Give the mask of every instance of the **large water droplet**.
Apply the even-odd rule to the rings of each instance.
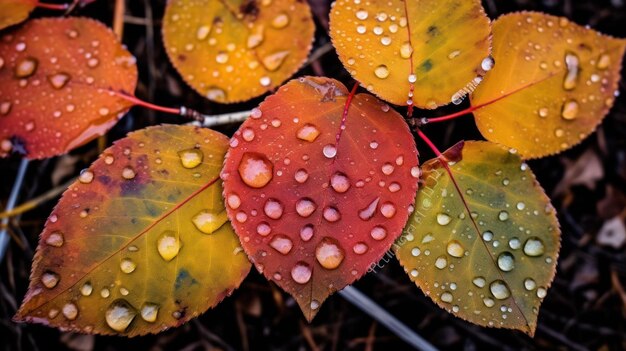
[[[277,219],[281,218],[282,214],[283,214],[284,208],[281,202],[275,199],[271,198],[266,201],[266,202],[264,206],[264,212],[266,216],[273,219]]]
[[[77,318],[78,314],[78,310],[77,306],[73,303],[70,302],[65,304],[62,309],[62,313],[66,319],[70,320],[74,320]]]
[[[515,259],[513,255],[509,252],[503,252],[498,256],[497,261],[498,266],[501,270],[505,272],[509,272],[513,270],[515,266]]]
[[[495,64],[495,60],[492,58],[494,57],[489,56],[482,60],[481,65],[481,69],[486,72],[490,71],[494,66]]]
[[[79,181],[84,184],[88,184],[92,182],[94,178],[94,173],[88,170],[82,170],[78,178]]]
[[[498,219],[501,221],[505,221],[508,220],[509,216],[508,212],[506,211],[500,211],[498,215]]]
[[[571,120],[575,119],[578,115],[579,109],[579,105],[577,101],[573,99],[568,101],[563,104],[561,114],[562,118],[567,120]]]
[[[113,302],[108,308],[105,313],[105,318],[107,323],[109,327],[118,332],[124,332],[128,327],[136,316],[136,311],[126,300],[120,299]]]
[[[228,219],[226,211],[222,211],[218,213],[208,210],[202,210],[193,217],[192,218],[192,222],[197,229],[203,233],[207,234],[211,234],[220,228],[224,225]]]
[[[64,238],[63,233],[59,232],[60,231],[57,231],[53,232],[47,237],[45,241],[47,245],[55,247],[61,247],[64,243]]]
[[[286,58],[291,52],[287,50],[282,50],[284,51],[279,51],[266,56],[261,61],[264,67],[269,71],[275,71],[282,65]]]
[[[368,246],[366,243],[362,242],[357,242],[353,247],[353,252],[356,254],[361,255],[367,252],[368,248]]]
[[[296,135],[298,139],[304,140],[309,142],[313,142],[320,134],[319,130],[315,125],[311,124],[306,124],[300,128],[297,132]]]
[[[440,213],[438,214],[437,215],[437,223],[441,225],[446,225],[450,223],[452,218],[448,215],[444,213]]]
[[[392,218],[396,213],[396,208],[394,204],[390,202],[386,202],[381,205],[380,210],[381,214],[386,218]]]
[[[128,166],[122,169],[122,177],[127,180],[129,180],[133,179],[136,175],[136,173],[133,168],[132,168]]]
[[[496,299],[501,300],[508,298],[510,295],[510,291],[508,287],[504,281],[500,280],[496,280],[490,284],[490,290],[492,294]]]
[[[304,226],[303,226],[300,231],[300,238],[304,241],[308,241],[313,237],[314,233],[314,228],[312,224],[308,224]]]
[[[271,180],[273,176],[273,164],[269,161],[265,155],[253,152],[245,152],[239,165],[238,170],[240,177],[245,184],[253,188],[261,188],[267,185]]]
[[[300,216],[305,217],[305,218],[310,216],[316,209],[316,205],[314,201],[312,199],[308,198],[302,198],[296,202],[296,211]]]
[[[298,183],[302,184],[307,181],[309,176],[307,171],[304,169],[300,169],[296,171],[294,175],[294,178]]]
[[[405,59],[406,59],[410,58],[413,52],[413,49],[410,43],[408,42],[406,42],[402,44],[400,48],[400,56]]]
[[[475,277],[472,281],[474,285],[480,288],[482,288],[485,286],[486,282],[485,278],[483,277]]]
[[[374,72],[377,78],[384,79],[388,77],[389,75],[389,70],[387,66],[385,65],[380,65],[375,68]]]
[[[536,237],[531,237],[529,238],[528,238],[524,245],[524,246],[523,250],[526,255],[533,257],[535,257],[543,255],[545,248],[543,242],[540,238]]]
[[[271,240],[269,244],[271,247],[280,253],[284,255],[288,254],[291,250],[293,246],[293,242],[286,236],[282,234],[276,234]]]
[[[335,157],[337,153],[337,151],[336,147],[332,144],[328,144],[323,147],[323,153],[325,157],[330,159]]]
[[[48,80],[51,85],[56,89],[62,89],[70,80],[70,75],[66,73],[59,73],[52,75],[48,76]]]
[[[284,13],[281,13],[274,18],[271,23],[272,27],[273,27],[277,29],[281,29],[285,27],[289,24],[290,20],[288,15]]]
[[[241,204],[241,200],[239,196],[236,194],[232,193],[228,195],[226,201],[228,205],[231,209],[237,209],[239,208]]]
[[[38,66],[38,60],[31,57],[27,57],[18,62],[15,68],[14,74],[16,78],[25,78],[29,77],[34,74]]]
[[[180,158],[181,164],[186,168],[191,169],[196,167],[202,163],[204,154],[201,150],[194,148],[188,149],[179,151],[178,154]]]
[[[463,246],[457,240],[453,240],[448,243],[447,248],[447,253],[452,256],[455,257],[459,258],[464,256],[465,251]]]
[[[526,278],[524,281],[524,286],[526,290],[531,291],[535,289],[536,287],[536,282],[531,278]]]
[[[335,269],[340,265],[344,258],[345,254],[339,243],[335,238],[326,237],[321,240],[321,242],[317,245],[315,253],[317,261],[325,268],[330,270]]]
[[[91,283],[89,282],[87,282],[83,284],[80,289],[81,295],[85,296],[89,296],[91,295],[93,291],[93,287]]]
[[[328,221],[329,222],[335,222],[340,220],[341,219],[341,215],[338,209],[334,207],[330,206],[325,208],[324,207],[323,215],[324,219]]]
[[[330,183],[332,188],[337,192],[339,193],[343,193],[347,191],[350,187],[351,185],[349,179],[345,174],[340,172],[336,172],[336,173],[332,175]]]
[[[453,300],[453,296],[451,293],[446,291],[447,292],[442,293],[440,297],[440,298],[442,302],[451,303]]]
[[[363,9],[359,9],[356,13],[356,18],[360,20],[364,20],[368,18],[368,14],[369,15],[367,11]]]
[[[46,288],[51,289],[55,287],[56,287],[59,282],[60,278],[58,274],[55,273],[50,271],[47,271],[43,273],[41,277],[41,281]]]
[[[292,279],[299,284],[306,284],[310,280],[312,273],[310,266],[306,262],[300,261],[292,268],[291,273]]]
[[[447,258],[444,256],[439,256],[435,261],[435,267],[439,269],[443,269],[448,266]]]
[[[121,260],[120,265],[120,270],[123,272],[128,274],[134,272],[137,266],[136,263],[129,258],[125,258]]]
[[[375,215],[378,204],[380,200],[380,198],[378,197],[372,201],[367,207],[360,210],[359,211],[359,217],[363,220],[368,220],[372,218]]]
[[[569,52],[565,56],[565,60],[567,72],[564,78],[563,84],[563,88],[568,91],[575,89],[578,81],[579,73],[579,59],[577,55],[573,53]]]
[[[144,303],[141,309],[141,318],[147,322],[151,323],[155,322],[158,316],[159,305],[152,303]]]
[[[157,249],[160,256],[166,261],[170,261],[177,256],[179,252],[181,247],[181,243],[175,232],[170,230],[167,230],[162,233],[157,240]]]
[[[385,227],[381,226],[376,226],[374,227],[373,227],[370,233],[370,235],[373,239],[378,240],[383,240],[387,235],[387,231]]]
[[[608,68],[611,62],[611,59],[609,55],[607,54],[602,54],[598,59],[596,67],[601,70],[604,70]]]

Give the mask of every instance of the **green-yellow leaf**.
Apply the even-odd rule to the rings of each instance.
[[[47,220],[34,260],[29,290],[15,319],[54,326],[66,330],[102,334],[122,334],[130,336],[154,333],[185,322],[218,303],[239,285],[250,269],[250,265],[227,219],[221,194],[222,188],[219,173],[228,144],[226,137],[214,131],[186,126],[165,125],[137,131],[118,141],[111,147],[69,187]]]
[[[411,279],[440,306],[457,316],[479,325],[522,330],[530,335],[534,334],[539,307],[554,277],[560,242],[560,230],[553,207],[531,171],[518,155],[490,142],[460,142],[444,153],[454,178],[451,178],[437,158],[423,164],[422,185],[417,194],[415,208],[405,230],[406,234],[397,242],[397,256]]]
[[[473,106],[487,105],[474,112],[478,128],[487,139],[517,149],[524,158],[536,158],[558,153],[575,145],[592,133],[612,106],[618,90],[622,59],[626,45],[626,40],[613,38],[575,24],[564,18],[539,13],[523,12],[501,16],[493,25],[493,55],[496,64],[470,98]]]

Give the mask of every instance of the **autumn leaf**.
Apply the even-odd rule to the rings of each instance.
[[[91,140],[109,130],[132,104],[110,93],[112,91],[124,91],[130,93],[134,91],[137,78],[137,70],[134,57],[120,44],[113,33],[101,23],[89,18],[65,18],[49,18],[32,20],[15,30],[5,33],[0,43],[0,156],[5,157],[11,152],[18,152],[31,159],[38,159],[62,154]]]
[[[27,19],[31,12],[36,8],[38,1],[36,0],[2,0],[0,3],[0,30],[5,28],[19,23]]]
[[[228,144],[227,138],[214,131],[187,126],[164,125],[133,132],[106,150],[90,168],[82,172],[77,181],[66,191],[48,219],[35,256],[29,290],[15,319],[58,327],[64,330],[102,334],[120,333],[129,336],[158,332],[173,326],[180,325],[218,303],[238,286],[249,271],[250,265],[227,219],[221,194],[221,183],[218,176]]]
[[[618,90],[622,59],[626,45],[626,40],[613,38],[599,33],[591,29],[574,24],[565,18],[530,12],[507,14],[495,21],[493,28],[493,54],[496,64],[471,97],[472,106],[477,109],[474,113],[477,125],[486,139],[516,148],[524,158],[537,158],[558,153],[575,145],[592,133],[611,108]]]
[[[164,45],[171,62],[182,77],[193,89],[210,100],[223,103],[233,103],[247,100],[260,95],[278,86],[298,70],[305,60],[310,50],[315,28],[308,5],[305,1],[289,0],[258,1],[254,0],[201,0],[197,1],[183,0],[170,0],[167,5],[163,21],[163,35]]]
[[[262,103],[242,125],[232,139],[222,175],[228,214],[245,250],[259,271],[294,297],[308,320],[313,318],[326,298],[365,274],[370,266],[379,260],[401,232],[411,210],[417,185],[417,153],[412,136],[400,115],[372,96],[361,94],[352,97],[340,82],[328,78],[304,77],[286,84]]]
[[[385,100],[398,105],[414,105],[418,107],[431,109],[454,102],[458,102],[480,82],[480,76],[491,68],[490,49],[490,24],[479,0],[430,0],[410,1],[400,0],[364,2],[360,4],[351,0],[337,0],[333,5],[330,16],[330,32],[333,43],[342,62],[351,75],[370,91]]]
[[[398,259],[411,279],[442,308],[470,322],[483,326],[519,329],[532,336],[536,328],[538,309],[554,277],[560,242],[560,230],[554,209],[532,172],[518,155],[496,144],[488,142],[460,142],[442,155],[448,161],[452,178],[437,158],[423,164],[422,184],[416,198],[415,209],[409,220],[404,234],[395,245]]]

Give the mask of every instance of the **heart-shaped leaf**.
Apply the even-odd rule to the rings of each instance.
[[[372,96],[360,94],[350,98],[344,86],[334,79],[306,77],[288,83],[264,101],[233,137],[222,175],[228,214],[245,250],[259,271],[294,297],[309,321],[314,317],[323,301],[332,293],[355,281],[383,256],[400,233],[408,217],[417,187],[418,163],[414,141],[401,116]]]
[[[553,207],[531,171],[518,155],[490,142],[460,142],[442,155],[448,161],[453,179],[446,171],[439,159],[430,160],[423,165],[422,185],[416,199],[415,210],[408,222],[406,233],[396,242],[397,257],[412,280],[441,307],[458,316],[478,325],[518,329],[534,335],[539,307],[554,277],[560,242],[560,230]]]
[[[490,24],[479,0],[424,0],[414,1],[400,0],[361,2],[349,0],[337,0],[333,5],[330,17],[330,33],[335,47],[342,62],[352,76],[370,91],[385,100],[398,105],[415,105],[419,107],[432,109],[453,102],[460,102],[463,96],[472,91],[480,81],[479,76],[490,68]]]
[[[37,0],[2,0],[0,3],[0,30],[12,25],[17,24],[27,19],[30,14],[35,8],[38,2]]]
[[[213,130],[170,125],[150,128],[134,132],[111,147],[69,187],[47,221],[35,256],[29,291],[15,319],[55,326],[65,330],[104,334],[122,333],[131,336],[158,332],[172,326],[178,326],[218,303],[238,286],[249,271],[250,265],[227,219],[221,194],[221,183],[218,176],[228,144],[227,138]]]
[[[626,40],[613,38],[573,23],[566,19],[540,13],[525,12],[504,15],[495,22],[493,28],[493,56],[497,65],[485,77],[484,81],[473,94],[471,100],[473,106],[483,106],[474,112],[477,125],[483,135],[489,140],[516,148],[524,158],[535,158],[554,154],[574,146],[593,132],[612,106],[618,89],[622,59],[626,45]]]
[[[0,156],[6,156],[12,151],[20,153],[31,159],[49,157],[64,153],[101,135],[114,125],[130,106],[130,102],[110,94],[110,90],[134,92],[137,79],[137,71],[134,57],[124,49],[110,30],[99,22],[89,18],[51,18],[32,20],[15,30],[6,33],[0,41]]]
[[[314,32],[314,27],[309,6],[305,1],[287,0],[258,1],[254,0],[172,0],[168,2],[163,21],[163,39],[168,56],[176,69],[190,86],[208,99],[223,103],[232,103],[247,100],[260,95],[278,86],[295,72],[304,62],[310,50]]]

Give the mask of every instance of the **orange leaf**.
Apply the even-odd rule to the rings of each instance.
[[[415,105],[419,107],[432,109],[459,100],[476,87],[484,70],[480,67],[484,60],[489,70],[490,25],[479,0],[428,0],[412,1],[398,0],[365,2],[359,6],[353,0],[337,0],[334,4],[330,17],[332,40],[342,62],[352,76],[370,91],[385,100],[398,105]]]
[[[29,159],[50,157],[64,153],[101,135],[111,128],[130,106],[129,102],[110,94],[108,90],[120,90],[130,93],[134,92],[137,78],[137,71],[134,57],[122,47],[112,32],[99,22],[85,18],[47,18],[29,21],[16,30],[5,34],[0,42],[0,156],[6,156],[12,151],[22,153]]]
[[[401,232],[411,210],[417,185],[418,167],[417,153],[412,136],[400,115],[372,96],[360,94],[351,99],[345,87],[334,79],[306,77],[289,82],[268,98],[256,109],[231,140],[231,145],[222,174],[228,213],[245,250],[259,271],[294,297],[309,321],[314,317],[323,301],[332,293],[350,284],[367,272],[369,267],[380,259]],[[343,109],[347,108],[345,128],[341,128]]]
[[[1,30],[9,26],[17,24],[27,19],[31,12],[36,8],[38,1],[36,0],[2,0],[0,3],[0,30]]]
[[[178,326],[218,303],[238,286],[249,271],[250,266],[227,219],[221,194],[222,190],[218,175],[228,146],[226,137],[214,131],[186,126],[165,125],[133,132],[113,145],[66,191],[46,223],[34,260],[29,290],[15,319],[55,326],[65,330],[104,334],[122,333],[131,336],[157,332],[172,326]]]
[[[174,66],[188,84],[200,94],[213,101],[224,103],[232,103],[247,100],[260,95],[278,86],[295,72],[304,62],[310,50],[314,32],[314,26],[308,4],[304,1],[288,0],[259,1],[253,0],[202,0],[198,1],[182,0],[173,0],[168,2],[163,21],[163,40],[168,55]]]
[[[530,12],[503,15],[494,23],[493,54],[496,64],[473,94],[471,99],[472,105],[479,108],[474,112],[477,125],[486,139],[516,148],[524,158],[536,158],[558,153],[575,145],[592,133],[612,106],[620,78],[621,63],[626,45],[626,40],[613,38],[575,24],[564,18]]]

